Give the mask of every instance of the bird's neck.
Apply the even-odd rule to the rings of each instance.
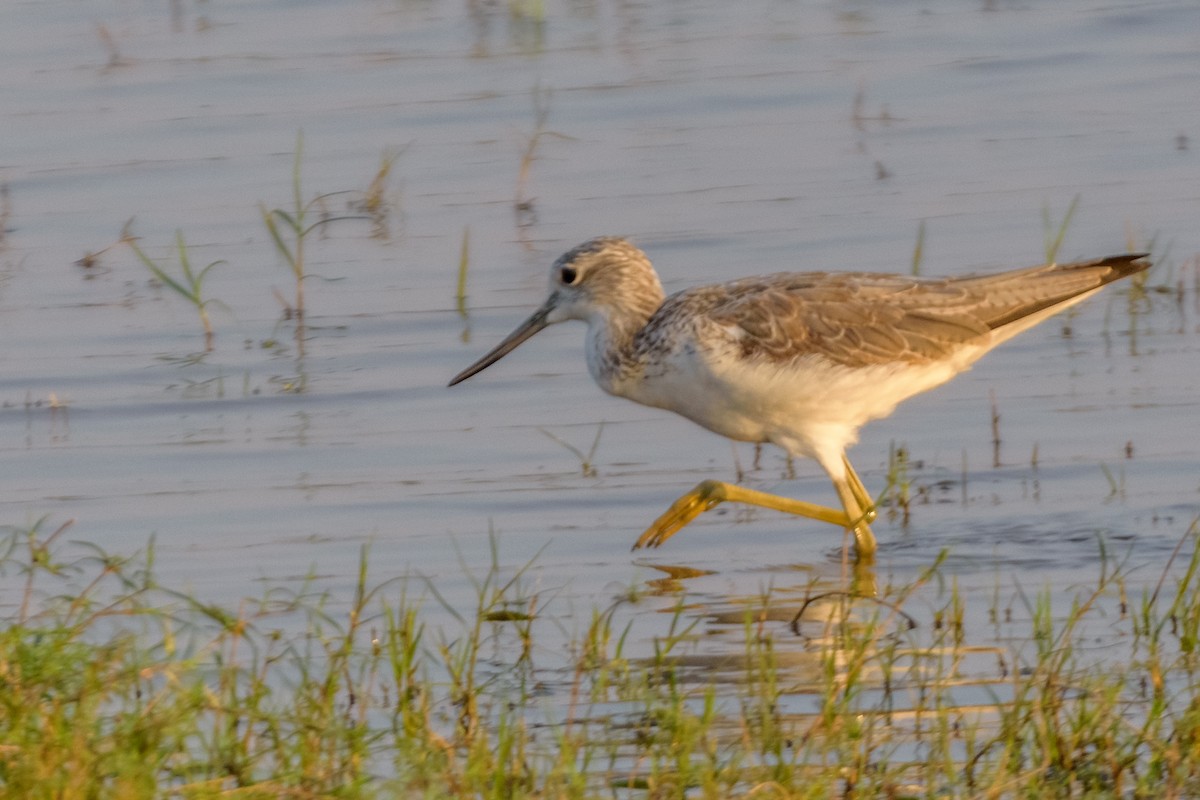
[[[621,387],[638,374],[642,368],[637,346],[638,335],[661,304],[661,293],[658,297],[646,296],[639,299],[643,302],[618,308],[601,309],[588,320],[587,360],[590,374],[600,387],[611,394],[624,395]]]

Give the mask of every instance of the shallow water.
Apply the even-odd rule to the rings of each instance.
[[[599,233],[629,234],[650,253],[670,290],[745,274],[795,269],[909,270],[919,225],[925,224],[923,271],[948,273],[1036,264],[1043,258],[1043,209],[1056,225],[1078,195],[1062,259],[1153,246],[1162,259],[1142,300],[1122,285],[994,352],[971,372],[867,428],[852,457],[872,491],[883,489],[892,443],[911,452],[914,484],[928,491],[907,522],[880,520],[880,581],[906,582],[947,551],[946,571],[980,599],[1021,586],[1072,588],[1094,583],[1103,542],[1152,585],[1200,508],[1197,261],[1200,10],[1190,3],[783,3],[547,3],[542,20],[503,4],[381,1],[351,4],[75,2],[40,1],[10,8],[0,32],[0,77],[6,98],[0,171],[10,208],[0,260],[0,520],[15,527],[75,520],[70,536],[122,553],[154,538],[162,581],[227,601],[315,571],[335,592],[355,579],[359,547],[369,543],[374,576],[428,575],[451,603],[474,606],[469,574],[487,570],[493,533],[506,570],[536,557],[531,589],[553,597],[562,616],[605,603],[630,586],[649,585],[671,609],[682,590],[700,608],[724,608],[769,586],[781,591],[839,579],[840,534],[775,514],[725,508],[707,515],[658,552],[629,554],[628,545],[679,494],[704,478],[725,479],[826,503],[833,491],[812,463],[789,466],[779,453],[732,445],[680,419],[605,396],[586,377],[579,326],[548,331],[484,374],[450,391],[445,381],[497,341],[541,301],[547,266],[565,248]],[[304,195],[366,189],[385,151],[396,152],[385,237],[364,221],[333,222],[310,245],[307,348],[299,355],[272,291],[293,291],[260,220],[258,204],[287,207],[298,130],[304,130]],[[101,252],[91,268],[73,263],[114,243],[127,219],[149,253],[168,261],[175,230],[183,230],[197,266],[224,258],[206,285],[217,331],[216,351],[203,358],[196,315],[120,247]],[[535,132],[538,93],[549,113],[526,184],[518,189],[520,156]],[[459,251],[469,229],[468,318],[454,310]],[[603,422],[591,474],[545,430],[586,454]],[[662,565],[684,565],[697,575],[660,585]],[[1000,466],[993,466],[992,397],[1000,416]],[[513,209],[520,190],[533,211]]]

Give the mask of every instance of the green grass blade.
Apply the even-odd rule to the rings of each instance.
[[[469,227],[465,227],[462,237],[458,270],[456,294],[456,307],[461,317],[466,318],[468,314],[466,303],[467,278],[469,265]]]
[[[263,216],[264,223],[269,232],[278,252],[282,255],[289,265],[294,265],[295,259],[291,251],[279,231],[274,216],[275,212],[268,210],[265,205],[260,204],[260,208]]]
[[[297,138],[293,169],[293,193],[295,206],[298,216],[302,217],[304,205],[302,199],[301,174],[304,141],[303,130],[299,129],[297,134]]]
[[[1045,257],[1046,263],[1055,263],[1060,249],[1071,221],[1080,201],[1080,194],[1075,194],[1065,214],[1056,231],[1052,232],[1053,225],[1048,205],[1043,207],[1043,219],[1045,246]]]

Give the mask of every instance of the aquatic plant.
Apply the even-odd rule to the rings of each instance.
[[[388,221],[393,204],[388,191],[389,181],[396,162],[407,147],[399,148],[386,148],[382,154],[376,171],[365,190],[359,193],[357,198],[350,202],[349,207],[353,210],[361,213],[372,222],[372,237],[384,239],[389,238],[390,232]]]
[[[536,153],[541,140],[548,136],[568,140],[573,138],[546,128],[550,112],[550,103],[553,95],[552,90],[535,86],[531,92],[534,110],[534,130],[528,137],[520,159],[514,200],[514,207],[519,228],[528,227],[534,220],[534,198],[527,195],[527,186],[533,162],[536,160]]]
[[[0,249],[3,249],[7,243],[7,238],[10,228],[12,213],[12,206],[9,185],[7,182],[0,182]]]
[[[207,309],[212,304],[224,305],[221,301],[203,296],[203,283],[209,272],[216,266],[227,263],[223,259],[212,262],[197,272],[193,270],[182,231],[176,230],[176,253],[179,265],[179,277],[172,276],[168,269],[151,259],[138,245],[138,238],[132,234],[132,219],[122,230],[120,241],[130,247],[142,263],[157,280],[193,305],[197,312],[204,332],[206,353],[214,349],[214,332]]]
[[[467,295],[467,283],[469,264],[469,227],[465,227],[462,235],[457,275],[457,282],[455,299],[457,312],[465,321],[468,316],[468,311],[466,303]]]
[[[303,353],[305,333],[305,300],[304,283],[310,277],[306,267],[306,241],[311,234],[323,225],[343,219],[362,219],[354,215],[333,216],[325,214],[314,220],[310,220],[314,210],[323,206],[326,200],[337,193],[320,194],[308,201],[304,201],[302,188],[303,134],[302,130],[297,136],[292,175],[292,206],[290,210],[278,208],[268,209],[265,203],[259,203],[262,218],[278,253],[295,278],[294,303],[286,308],[286,315],[296,320],[296,338],[298,351]]]
[[[1098,572],[1064,608],[1060,591],[1029,592],[1020,582],[987,598],[993,643],[967,623],[969,603],[941,557],[927,569],[868,598],[818,585],[729,599],[726,611],[681,593],[664,607],[654,591],[679,591],[680,580],[617,593],[608,606],[580,615],[562,614],[532,559],[515,568],[503,566],[496,541],[482,577],[463,567],[476,595],[473,604],[448,601],[434,579],[371,581],[367,549],[360,551],[346,594],[321,589],[314,578],[230,603],[215,603],[161,584],[154,574],[154,541],[139,555],[119,555],[66,539],[70,521],[54,527],[45,519],[0,536],[0,574],[12,575],[0,625],[0,782],[7,796],[29,798],[287,797],[578,798],[629,796],[654,798],[1103,797],[1186,797],[1200,791],[1200,530],[1194,520],[1159,574],[1138,594],[1134,568],[1099,543]],[[450,620],[444,628],[430,621],[438,606]]]
[[[914,276],[920,276],[924,255],[926,232],[926,223],[924,219],[919,224],[911,262],[911,274]]]
[[[1042,213],[1045,263],[1055,263],[1062,244],[1080,200],[1080,195],[1076,194],[1072,199],[1062,219],[1056,226],[1053,222],[1050,209],[1048,204],[1043,206]]]
[[[910,463],[908,449],[905,445],[898,446],[894,441],[889,444],[888,467],[886,475],[886,484],[875,505],[880,506],[887,504],[890,519],[898,515],[903,526],[907,527],[911,520],[912,480],[909,471]]]
[[[589,450],[586,454],[576,447],[548,430],[541,428],[537,428],[540,432],[566,449],[576,456],[579,461],[583,477],[595,477],[597,473],[594,464],[594,456],[606,423],[602,422],[597,425],[597,431]]]

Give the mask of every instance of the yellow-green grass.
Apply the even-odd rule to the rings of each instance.
[[[496,554],[464,607],[421,578],[375,582],[365,550],[345,597],[316,584],[268,588],[260,597],[215,604],[156,582],[153,546],[129,558],[62,541],[67,525],[47,534],[42,524],[8,533],[0,563],[8,593],[0,642],[0,795],[26,798],[375,798],[569,798],[1188,797],[1200,793],[1200,624],[1195,525],[1181,538],[1179,551],[1137,592],[1127,566],[1102,549],[1097,568],[1064,608],[1061,593],[1016,591],[1016,604],[961,591],[941,563],[869,600],[819,586],[734,599],[720,614],[681,595],[673,613],[661,614],[663,597],[633,589],[602,608],[582,613],[531,578],[537,561],[506,570]],[[648,620],[658,628],[652,636],[632,632]],[[971,631],[967,620],[990,618],[993,624]],[[714,618],[726,622],[714,647]]]

